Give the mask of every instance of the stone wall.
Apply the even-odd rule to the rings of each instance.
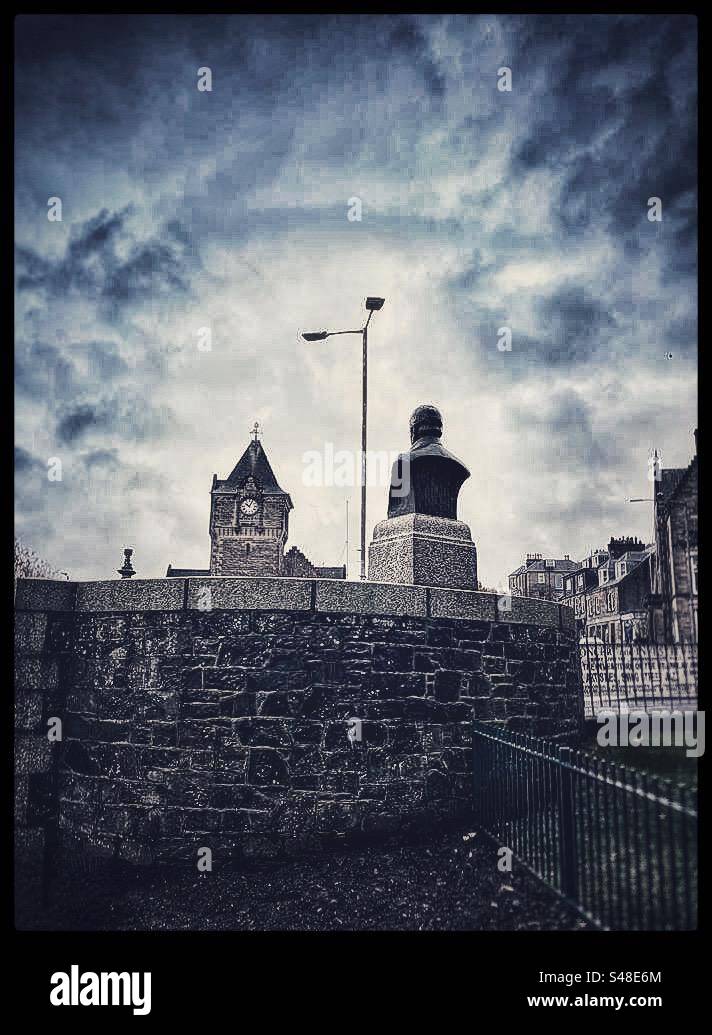
[[[283,561],[283,542],[281,534],[271,528],[262,529],[263,536],[259,538],[257,534],[214,537],[211,553],[211,568],[227,576],[240,572],[239,577],[257,575],[261,572],[272,572],[276,574],[280,571]]]
[[[669,642],[698,642],[698,623],[697,618],[698,598],[696,573],[698,560],[698,463],[695,457],[668,498],[658,507],[656,541],[662,598],[663,634]]]
[[[394,835],[456,820],[470,812],[472,716],[554,739],[575,736],[580,722],[580,676],[571,609],[552,603],[512,597],[512,611],[498,616],[495,594],[421,587],[290,578],[199,578],[81,583],[20,580],[17,593],[18,822],[21,852],[31,859],[44,829],[57,822],[62,842],[140,863],[195,859],[200,846],[225,859],[310,850],[360,837]],[[45,733],[50,714],[63,718],[63,742],[50,747]],[[349,739],[349,720],[356,718],[358,740]]]

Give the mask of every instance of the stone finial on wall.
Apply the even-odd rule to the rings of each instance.
[[[127,579],[133,577],[135,570],[131,563],[131,558],[134,551],[130,548],[126,548],[124,551],[124,565],[119,569],[117,569],[117,573],[121,576],[122,579]]]

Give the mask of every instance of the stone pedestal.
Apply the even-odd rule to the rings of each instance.
[[[457,588],[473,590],[477,589],[477,555],[468,524],[458,520],[415,513],[384,519],[375,526],[369,553],[368,577],[370,581]]]

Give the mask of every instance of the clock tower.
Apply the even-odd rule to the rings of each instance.
[[[283,573],[284,547],[288,534],[288,515],[293,506],[290,496],[280,488],[259,438],[259,426],[255,424],[251,442],[226,480],[220,480],[214,474],[211,491],[210,532],[211,543],[210,574],[220,576],[279,575]]]

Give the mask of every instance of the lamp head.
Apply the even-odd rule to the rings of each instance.
[[[302,336],[305,340],[310,342],[323,340],[328,337],[328,331],[321,331],[319,332],[307,332],[302,334]]]
[[[365,306],[367,311],[377,311],[381,309],[384,305],[385,299],[376,297],[367,297],[366,299]]]

